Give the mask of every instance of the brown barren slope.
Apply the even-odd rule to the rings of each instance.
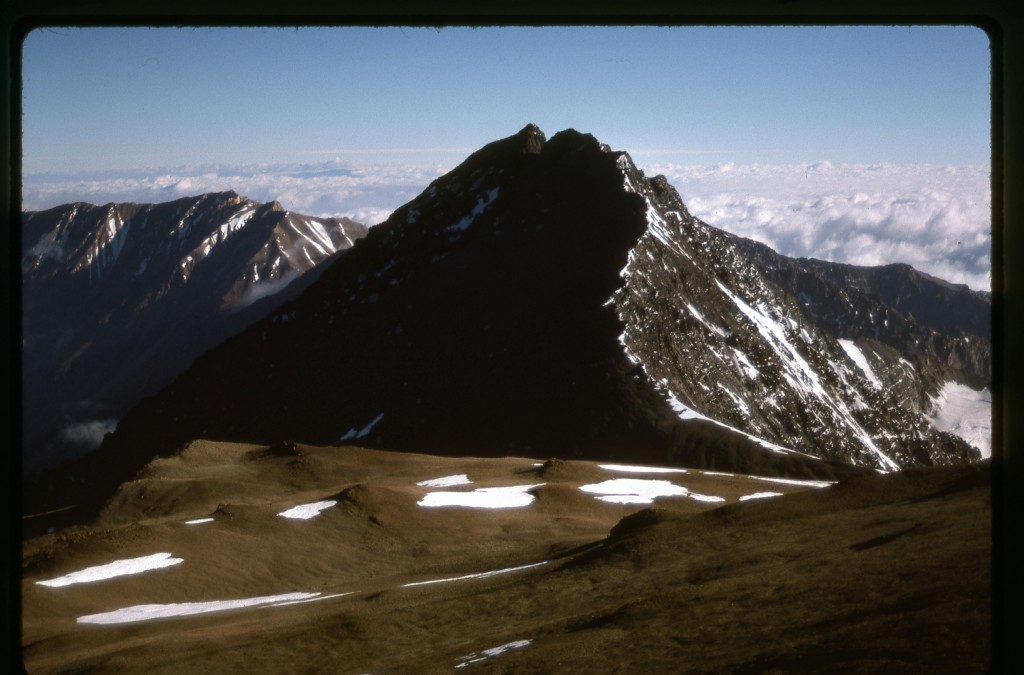
[[[179,456],[153,461],[139,479],[123,486],[97,523],[25,542],[23,565],[23,655],[28,672],[329,672],[333,673],[530,672],[985,672],[990,664],[991,507],[988,466],[921,470],[853,479],[822,488],[689,470],[684,473],[623,473],[584,462],[429,457],[359,449],[282,445],[275,448],[197,441]],[[79,623],[77,618],[140,605],[232,600],[298,592],[322,594],[293,605],[261,606],[111,625]],[[429,493],[532,484],[532,504],[507,509],[427,508],[416,503]],[[37,584],[93,565],[167,551],[184,562],[143,573],[59,588]],[[667,480],[691,494],[660,498],[651,506],[602,502],[579,487],[617,478]],[[307,521],[277,517],[287,508],[320,501],[338,502]],[[463,473],[473,484],[433,487],[416,483]],[[739,501],[739,497],[768,490],[785,496]],[[209,517],[214,521],[188,526],[184,521]],[[693,494],[723,498],[716,502],[693,498]],[[515,567],[500,574],[460,578]]]

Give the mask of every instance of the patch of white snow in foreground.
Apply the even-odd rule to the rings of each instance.
[[[459,506],[463,507],[496,509],[497,508],[512,508],[526,506],[534,501],[535,497],[527,492],[532,489],[544,485],[542,484],[501,487],[479,488],[471,492],[441,491],[428,493],[417,503],[421,506],[428,507]]]
[[[783,493],[768,491],[770,492],[759,492],[739,497],[739,501],[744,501],[752,499],[770,498],[772,497],[783,496]]]
[[[722,502],[726,501],[724,497],[700,494],[699,493],[689,492],[687,496],[698,501],[709,502]]]
[[[117,624],[138,622],[156,619],[182,616],[279,603],[312,598],[321,594],[297,592],[277,595],[231,600],[183,603],[136,605],[109,612],[79,617],[77,623],[102,624]]]
[[[598,466],[604,470],[632,473],[687,473],[687,469],[662,467],[641,466],[629,465],[607,464],[602,464]]]
[[[688,489],[663,480],[627,479],[613,479],[599,483],[580,486],[581,491],[597,494],[597,499],[607,502],[625,504],[651,504],[657,497],[668,496],[687,496],[702,501],[725,501],[724,498],[690,493]]]
[[[61,587],[78,583],[87,583],[99,581],[121,576],[132,575],[151,570],[172,566],[182,563],[184,559],[171,557],[172,553],[157,553],[151,555],[131,559],[119,560],[103,565],[91,567],[53,579],[35,582],[40,585],[55,587]]]
[[[792,479],[771,477],[755,476],[748,477],[758,480],[778,483],[804,486],[820,488],[828,487],[835,484],[837,481],[810,480],[804,479]]]
[[[518,640],[495,647],[466,655],[459,658],[460,663],[455,666],[456,669],[463,668],[469,665],[501,654],[508,650],[525,648],[531,644],[531,639]]]
[[[208,518],[203,518],[186,521],[185,522],[186,525],[192,525],[205,523],[214,521],[214,518],[210,517]]]
[[[947,382],[939,393],[933,400],[933,411],[930,418],[931,423],[938,429],[958,436],[978,449],[984,458],[991,458],[992,396],[987,388],[979,391],[955,382]]]
[[[468,484],[473,483],[466,474],[455,475],[447,476],[435,479],[422,481],[417,483],[418,486],[427,487],[443,487]]]
[[[337,500],[328,500],[313,503],[298,505],[276,515],[280,517],[295,519],[310,519],[316,517],[322,511],[337,504]]]
[[[280,602],[276,602],[270,605],[264,605],[264,607],[279,607],[297,604],[301,604],[315,602],[329,599],[342,597],[354,594],[356,592],[352,591],[350,592],[346,592],[328,595],[321,595],[318,593],[312,594],[315,596],[301,599],[291,600]]]
[[[417,582],[403,584],[402,587],[411,587],[459,581],[479,578],[483,578],[515,572],[548,564],[551,560],[546,560],[537,563],[533,563],[515,567],[496,570],[480,573],[476,573],[454,577]]]

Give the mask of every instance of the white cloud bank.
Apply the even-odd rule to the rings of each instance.
[[[768,165],[723,163],[712,167],[675,164],[654,164],[643,168],[648,175],[664,174],[680,194],[692,214],[716,227],[764,243],[787,256],[810,257],[865,266],[902,262],[950,282],[965,284],[976,290],[991,290],[991,196],[989,167],[980,165],[835,164],[821,162],[812,164]]]
[[[352,164],[336,160],[317,164],[274,164],[235,166],[205,165],[118,173],[84,174],[53,173],[25,175],[23,183],[23,210],[43,210],[60,204],[82,201],[97,204],[113,202],[159,203],[193,195],[231,190],[260,202],[279,201],[286,209],[319,217],[346,216],[371,226],[384,221],[394,209],[415,197],[433,180],[448,169],[392,165]]]
[[[117,419],[106,419],[94,420],[71,424],[61,430],[60,437],[67,442],[79,446],[91,448],[98,446],[102,441],[105,434],[115,431]]]
[[[979,290],[990,290],[991,207],[990,170],[985,165],[841,164],[822,162],[811,164],[725,164],[702,166],[671,163],[640,165],[647,175],[664,174],[677,189],[692,214],[714,226],[764,243],[786,255],[810,257],[865,266],[901,261],[940,278]],[[415,197],[450,167],[423,167],[348,162],[337,159],[323,163],[234,166],[203,166],[96,175],[36,174],[24,176],[23,205],[25,210],[39,210],[78,200],[99,204],[115,201],[154,203],[207,192],[232,190],[261,202],[277,200],[287,209],[315,216],[346,216],[370,225],[381,223],[398,207]]]

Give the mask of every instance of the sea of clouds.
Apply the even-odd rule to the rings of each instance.
[[[819,164],[722,164],[707,166],[667,163],[640,165],[648,175],[664,174],[677,189],[692,214],[714,226],[764,243],[784,254],[869,266],[901,261],[940,278],[979,290],[991,289],[991,196],[989,167],[909,164]],[[391,164],[354,164],[337,159],[323,163],[232,166],[209,165],[149,171],[90,174],[36,174],[23,176],[23,209],[35,211],[78,200],[102,205],[112,201],[155,203],[208,192],[231,190],[261,202],[277,200],[287,209],[314,216],[346,216],[372,226],[384,221],[393,210],[416,196],[450,167],[426,167]]]
[[[316,164],[269,164],[232,166],[202,165],[165,169],[82,174],[52,173],[28,174],[23,177],[23,210],[32,211],[78,201],[100,204],[115,202],[158,203],[193,195],[231,190],[260,202],[279,201],[285,209],[313,216],[347,216],[369,226],[385,221],[394,209],[415,197],[447,169],[397,165],[360,165],[333,160]]]
[[[678,191],[692,214],[705,222],[741,236],[762,242],[787,256],[815,258],[866,266],[903,262],[942,279],[978,290],[991,289],[991,192],[989,167],[891,164],[836,164],[822,162],[813,164],[766,165],[725,163],[710,167],[674,164],[651,165],[644,168],[648,175],[664,174]]]

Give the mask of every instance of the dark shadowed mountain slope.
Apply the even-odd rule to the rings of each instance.
[[[232,192],[185,198],[162,204],[69,204],[44,211],[23,213],[23,270],[24,464],[26,470],[38,469],[65,456],[94,449],[104,430],[143,396],[155,393],[199,354],[269,312],[276,303],[293,296],[316,277],[304,274],[366,234],[366,227],[351,220],[315,218],[284,211],[278,203],[259,204]]]
[[[68,471],[81,498],[51,489],[58,482],[44,481],[30,492],[43,498],[37,509],[100,499],[153,457],[171,453],[192,438],[269,442],[286,439],[325,445],[350,442],[387,449],[458,455],[614,458],[773,474],[832,477],[869,469],[973,461],[979,453],[961,440],[932,428],[923,413],[924,403],[954,371],[939,364],[930,380],[918,374],[926,354],[884,349],[856,330],[849,332],[820,323],[798,290],[785,287],[731,236],[692,217],[663,177],[645,178],[625,153],[611,151],[591,137],[569,129],[548,139],[532,124],[514,136],[485,146],[376,228],[296,299],[201,357],[166,389],[131,410],[97,452]],[[882,384],[898,368],[903,389]],[[864,292],[849,286],[842,293],[866,301]],[[910,326],[917,321],[892,307]]]

